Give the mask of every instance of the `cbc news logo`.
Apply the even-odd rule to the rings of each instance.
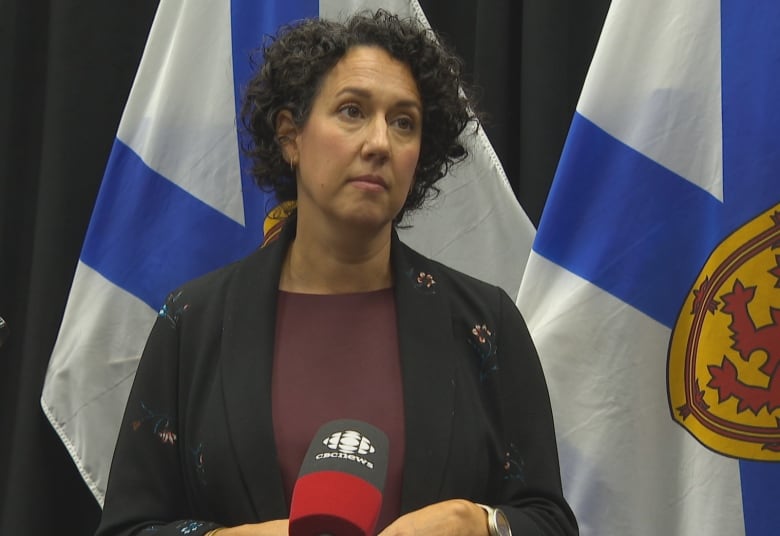
[[[330,449],[330,452],[323,452],[315,455],[315,460],[345,460],[349,462],[357,463],[368,469],[374,469],[374,463],[362,456],[375,453],[375,449],[370,440],[357,431],[347,430],[346,431],[336,432],[324,438],[322,442],[326,447]]]
[[[375,449],[368,438],[356,431],[351,430],[347,430],[342,432],[336,432],[330,435],[323,440],[323,444],[332,450],[337,450],[342,453],[347,454],[358,454],[363,455],[375,453]]]

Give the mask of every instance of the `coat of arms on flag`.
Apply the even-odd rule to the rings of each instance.
[[[674,418],[706,446],[717,452],[738,458],[780,462],[780,430],[777,425],[780,414],[780,275],[780,203],[743,225],[717,246],[705,264],[687,297],[673,330],[669,352],[669,399]]]

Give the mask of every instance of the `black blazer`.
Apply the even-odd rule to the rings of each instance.
[[[246,258],[189,283],[169,296],[148,339],[131,391],[113,459],[99,536],[135,534],[144,528],[158,534],[202,534],[214,528],[288,517],[273,435],[270,390],[278,287],[282,260],[295,231],[290,223],[276,240]],[[462,498],[503,507],[517,536],[577,534],[576,521],[562,494],[551,410],[542,370],[528,331],[515,305],[503,291],[422,256],[400,242],[394,233],[391,250],[401,358],[406,436],[401,512],[408,512],[444,499]]]

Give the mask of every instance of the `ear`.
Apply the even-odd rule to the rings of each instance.
[[[284,109],[277,113],[275,124],[275,131],[277,139],[281,147],[283,155],[288,163],[295,164],[298,159],[297,137],[298,133],[298,128],[295,123],[291,111]]]

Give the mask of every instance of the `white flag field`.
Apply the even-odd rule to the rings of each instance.
[[[780,316],[780,38],[780,3],[775,0],[740,2],[732,0],[613,0],[585,83],[527,265],[518,300],[539,351],[551,393],[566,496],[576,512],[582,536],[767,536],[780,534]]]
[[[244,256],[261,244],[266,213],[276,203],[253,184],[239,149],[242,142],[237,125],[242,87],[252,72],[251,62],[265,35],[272,35],[280,25],[307,17],[337,18],[361,8],[383,7],[428,24],[417,0],[396,0],[392,2],[285,0],[161,0],[121,122],[97,199],[47,373],[41,401],[44,412],[62,440],[100,505],[103,501],[111,459],[126,399],[148,334],[167,293],[184,282]],[[467,162],[456,167],[440,183],[442,191],[437,199],[410,219],[413,228],[400,231],[403,240],[425,254],[505,289],[512,296],[517,294],[535,230],[517,202],[497,158],[482,130],[465,140],[472,155]]]

